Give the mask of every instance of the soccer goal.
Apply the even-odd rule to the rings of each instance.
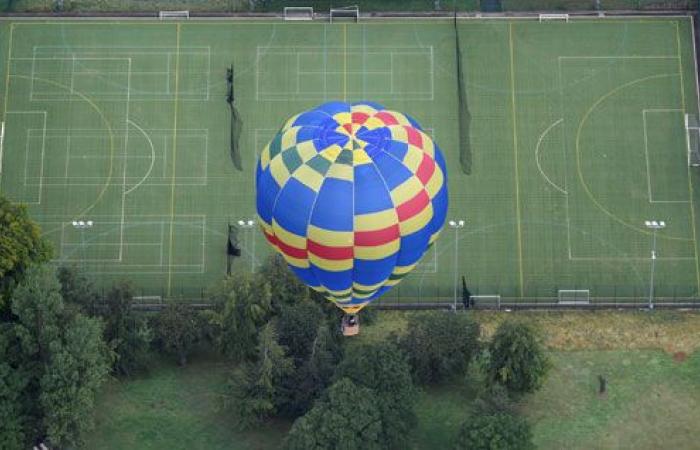
[[[590,294],[589,290],[558,290],[558,303],[562,305],[569,305],[590,304]]]
[[[700,167],[700,123],[694,114],[685,114],[685,124],[687,148],[687,155],[688,165],[692,167]]]
[[[284,7],[284,21],[304,21],[313,20],[314,16],[314,11],[312,7]]]
[[[149,296],[134,296],[133,299],[134,302],[140,304],[158,304],[162,303],[162,296],[156,295],[151,295]]]
[[[159,19],[164,20],[172,20],[185,19],[189,19],[189,11],[159,11]]]
[[[359,6],[349,6],[347,7],[330,9],[330,15],[329,13],[330,22],[332,23],[340,21],[350,21],[359,22]]]
[[[470,298],[473,302],[474,307],[478,308],[489,309],[500,309],[501,299],[501,295],[474,295]]]
[[[551,14],[539,14],[539,22],[552,21],[562,21],[569,22],[569,14],[555,14],[549,13]]]

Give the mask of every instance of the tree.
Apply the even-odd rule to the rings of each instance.
[[[285,355],[285,349],[277,341],[276,334],[273,323],[269,323],[262,328],[257,349],[257,361],[253,363],[248,362],[234,372],[233,376],[229,383],[229,396],[227,404],[235,413],[240,428],[248,428],[261,422],[275,413],[282,379],[290,374],[294,369],[292,360]]]
[[[385,448],[382,436],[382,415],[374,399],[374,393],[369,389],[357,385],[350,380],[342,377],[328,389],[321,400],[317,401],[313,408],[304,416],[295,421],[283,445],[286,450],[365,449],[371,450]]]
[[[265,261],[258,273],[270,286],[271,303],[273,310],[278,311],[282,305],[294,305],[306,299],[310,299],[310,289],[296,277],[282,256],[276,253],[272,253]]]
[[[58,268],[57,274],[61,287],[61,294],[66,304],[74,305],[78,307],[79,311],[95,317],[98,313],[97,309],[99,296],[91,280],[74,266],[62,266]]]
[[[322,311],[318,305],[310,302],[305,302],[295,305],[285,305],[281,306],[277,319],[277,326],[280,343],[286,347],[290,356],[293,357],[297,366],[301,365],[308,358],[318,331],[319,325],[323,319]]]
[[[211,295],[212,301],[216,306],[215,310],[209,313],[209,320],[214,329],[214,338],[216,345],[224,355],[236,361],[248,360],[254,356],[258,331],[269,319],[271,311],[271,304],[270,285],[258,276],[245,274],[238,274],[225,278],[213,291]]]
[[[409,358],[415,380],[420,383],[439,383],[464,374],[472,360],[479,350],[479,326],[469,315],[441,312],[433,312],[422,314],[412,315],[409,320],[407,332],[400,341],[400,345]]]
[[[297,417],[306,413],[311,407],[313,403],[329,385],[336,367],[342,356],[342,348],[339,333],[336,327],[331,328],[323,322],[318,325],[314,340],[310,344],[310,353],[306,360],[302,361],[290,375],[282,380],[282,394],[278,409],[281,414],[290,417]]]
[[[76,315],[71,326],[67,328],[62,341],[50,343],[50,349],[52,356],[40,381],[41,387],[39,402],[44,413],[44,423],[47,441],[55,447],[75,446],[81,442],[80,437],[93,426],[93,412],[96,394],[109,372],[109,359],[105,357],[106,351],[102,338],[102,327],[100,321],[81,315]]]
[[[529,424],[522,418],[514,415],[503,413],[497,413],[492,415],[484,415],[478,414],[470,416],[461,426],[454,446],[454,450],[530,450],[535,448],[532,442],[532,435]]]
[[[41,263],[49,260],[51,256],[51,248],[49,243],[41,237],[41,233],[37,224],[30,219],[25,206],[14,204],[0,194],[0,313],[6,313],[9,307],[8,302],[11,293],[14,288],[21,280],[27,270],[32,264]]]
[[[0,324],[0,450],[18,449],[26,446],[27,438],[26,439],[27,415],[26,406],[23,401],[28,378],[23,368],[19,366],[17,359],[17,352],[13,349],[16,342],[11,333],[11,323]]]
[[[507,388],[510,393],[518,395],[535,391],[540,387],[549,368],[549,363],[542,347],[533,330],[525,324],[512,321],[506,321],[499,326],[488,347],[489,351],[489,358],[486,369],[487,380],[492,384],[501,384]]]
[[[371,389],[375,398],[382,417],[382,441],[384,446],[388,448],[407,448],[411,433],[417,423],[414,407],[417,393],[412,380],[410,366],[405,355],[397,345],[389,342],[362,344],[350,347],[344,359],[338,366],[335,376],[339,378],[348,378],[356,384]]]
[[[185,304],[173,302],[167,305],[159,314],[157,318],[157,333],[159,340],[165,351],[175,355],[180,366],[185,366],[187,363],[187,356],[201,336],[200,329],[201,324],[197,312],[191,309]]]
[[[105,331],[105,339],[115,353],[115,358],[113,369],[118,375],[129,375],[136,371],[146,367],[151,343],[153,339],[153,333],[144,317],[136,315],[132,308],[133,294],[131,286],[127,283],[121,283],[112,287],[105,299],[106,310],[104,311]]]
[[[19,388],[22,419],[19,423],[23,428],[21,434],[27,443],[41,440],[54,447],[72,447],[80,444],[82,435],[92,426],[94,398],[97,391],[106,378],[112,358],[102,338],[102,325],[99,319],[90,318],[65,307],[60,291],[60,286],[54,270],[47,266],[35,266],[28,270],[23,280],[13,292],[11,307],[16,320],[5,324],[2,341],[11,345],[11,350],[4,353],[10,357],[4,361],[10,372],[21,374],[22,380],[19,384],[10,377],[9,381]]]

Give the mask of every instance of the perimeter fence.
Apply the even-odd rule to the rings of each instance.
[[[315,11],[326,14],[332,8],[347,6],[343,2],[324,0],[300,0],[296,1],[284,0],[0,0],[0,13],[71,14],[79,15],[102,14],[156,14],[164,10],[185,10],[195,15],[248,14],[263,14],[281,15],[285,7],[294,6],[312,7]],[[698,9],[698,0],[348,0],[347,4],[357,5],[362,13],[371,15],[386,12],[409,13],[450,13],[456,10],[465,13],[508,13],[544,11],[588,12],[625,11],[689,11]]]
[[[418,296],[409,285],[403,289],[399,285],[372,303],[373,308],[385,310],[418,310],[447,309],[466,310],[470,309],[491,310],[546,309],[577,309],[582,310],[605,309],[700,309],[700,298],[683,294],[685,288],[661,285],[655,286],[655,294],[650,303],[648,287],[610,286],[595,288],[591,290],[583,289],[542,290],[542,294],[523,297],[512,295],[500,295],[494,290],[482,291],[475,288],[467,296],[460,285],[455,298],[453,287],[449,285],[435,286],[422,292]],[[132,304],[133,309],[148,311],[157,311],[174,302],[187,304],[194,309],[210,309],[215,306],[205,288],[197,292],[173,292],[169,299],[163,291],[160,295],[154,295],[152,290],[147,292],[135,292]],[[104,290],[97,296],[94,306],[100,309],[108,291]],[[620,295],[615,295],[616,290]]]

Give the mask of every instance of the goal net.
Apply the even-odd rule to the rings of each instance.
[[[569,22],[569,14],[539,14],[539,20],[540,22],[551,21],[562,21]]]
[[[473,302],[474,307],[478,308],[487,309],[489,308],[494,309],[500,309],[501,297],[500,295],[474,295],[470,297]]]
[[[558,302],[563,305],[570,304],[570,305],[577,304],[590,304],[590,294],[589,290],[558,290]]]
[[[686,136],[687,148],[687,153],[688,165],[692,167],[700,167],[700,123],[696,115],[692,114],[685,114],[685,121]]]
[[[350,21],[359,22],[359,6],[349,6],[347,7],[330,9],[330,13],[329,15],[331,23],[339,21]]]
[[[312,7],[284,7],[284,20],[295,21],[313,20],[314,16],[314,12]]]
[[[159,11],[159,19],[164,20],[189,19],[189,11]]]

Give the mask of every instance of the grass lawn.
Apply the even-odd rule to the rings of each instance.
[[[186,368],[179,368],[170,360],[160,360],[148,374],[129,381],[111,381],[97,401],[96,416],[96,430],[88,437],[84,449],[208,449],[246,450],[276,448],[287,431],[289,423],[273,423],[250,432],[238,432],[234,427],[229,415],[221,409],[219,397],[228,373],[228,367],[212,357],[195,355]]]
[[[593,313],[581,312],[556,312],[518,313],[516,317],[537,326],[549,353],[553,367],[543,387],[537,394],[525,397],[518,407],[533,425],[534,438],[537,448],[556,449],[632,448],[637,449],[678,448],[695,448],[695,427],[700,421],[700,352],[696,352],[682,362],[675,362],[672,353],[681,352],[691,353],[700,346],[700,315],[693,313],[658,311],[652,314],[644,313],[602,311]],[[446,448],[456,434],[459,424],[468,416],[476,390],[467,382],[427,389],[421,396],[417,408],[419,423],[415,444],[416,449]],[[361,335],[365,340],[385,339],[391,332],[400,332],[406,328],[407,313],[381,312],[373,325],[364,328]],[[482,326],[483,336],[488,337],[509,314],[479,311],[473,314]],[[608,394],[602,397],[597,394],[599,374],[605,376],[608,382]]]
[[[538,448],[555,449],[567,448],[574,449],[613,448],[648,449],[671,448],[680,449],[697,448],[697,425],[700,421],[700,359],[697,353],[683,362],[676,362],[666,353],[658,351],[601,351],[597,352],[555,352],[551,354],[554,368],[541,392],[524,400],[521,409],[534,426],[535,442]],[[608,394],[601,397],[597,394],[599,373],[608,379]]]
[[[544,449],[577,448],[693,448],[694,426],[700,422],[700,353],[696,352],[682,362],[676,362],[670,352],[683,351],[690,353],[697,347],[695,327],[700,326],[700,315],[658,311],[651,315],[609,312],[518,314],[519,318],[535,323],[543,336],[554,366],[542,390],[523,399],[518,408],[532,422],[537,446]],[[111,381],[98,400],[96,430],[88,437],[85,448],[116,449],[277,449],[289,427],[289,422],[274,422],[254,431],[243,433],[236,431],[228,414],[220,409],[219,397],[229,369],[213,356],[195,356],[184,369],[163,358],[148,374],[129,381]],[[418,424],[413,449],[448,448],[461,422],[469,415],[476,388],[467,382],[425,389],[417,401]],[[389,332],[405,330],[406,315],[401,313],[380,313],[373,325],[365,326],[360,339],[375,340],[386,338]],[[476,313],[487,337],[506,313]],[[604,397],[597,394],[598,374],[608,379],[608,393]],[[667,343],[678,340],[678,347],[667,348]]]

